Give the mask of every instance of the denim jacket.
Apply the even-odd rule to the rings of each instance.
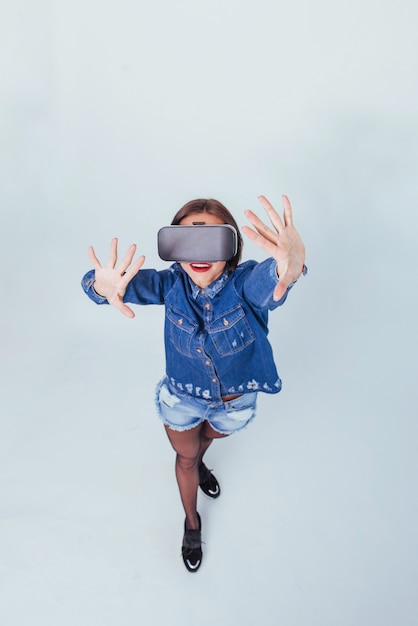
[[[268,393],[279,393],[282,384],[274,362],[272,348],[268,340],[268,312],[285,303],[291,284],[280,301],[273,301],[273,292],[278,282],[275,260],[270,258],[262,262],[250,261],[242,263],[230,274],[226,269],[221,276],[205,289],[196,286],[179,264],[175,263],[165,270],[143,269],[129,282],[123,301],[141,305],[156,304],[165,305],[165,337],[166,373],[169,384],[175,390],[216,402],[228,395],[262,391]],[[83,277],[82,286],[87,295],[98,304],[107,304],[107,300],[96,293],[93,288],[96,273],[92,269]]]

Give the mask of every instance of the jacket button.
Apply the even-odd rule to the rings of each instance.
[[[208,360],[204,363],[208,366],[211,364],[211,361]]]
[[[216,377],[215,379],[214,377],[212,380],[213,383],[216,383],[217,381]]]
[[[178,325],[182,325],[183,321],[182,319],[178,319]]]
[[[198,348],[195,350],[199,353],[200,353],[203,351],[199,348]]]
[[[227,319],[225,317],[223,321],[224,326],[225,326],[229,325],[229,323]]]

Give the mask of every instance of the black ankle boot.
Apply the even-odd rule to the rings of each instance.
[[[186,529],[186,520],[185,522],[182,549],[182,558],[187,569],[191,572],[195,572],[199,569],[202,560],[201,537],[201,519],[198,512],[197,515],[199,522],[199,529]]]
[[[220,490],[220,486],[216,478],[211,471],[207,468],[203,462],[201,462],[198,469],[199,471],[199,485],[203,492],[209,497],[215,499],[219,497],[221,492]]]

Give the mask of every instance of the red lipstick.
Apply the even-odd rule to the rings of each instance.
[[[208,271],[212,266],[212,264],[208,263],[190,263],[190,267],[191,267],[193,271],[200,273]]]

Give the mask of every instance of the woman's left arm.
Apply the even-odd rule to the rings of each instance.
[[[283,199],[284,214],[282,219],[265,196],[260,196],[259,200],[266,211],[274,230],[265,224],[250,210],[244,212],[246,216],[254,227],[243,226],[243,232],[256,244],[276,260],[276,269],[279,280],[272,296],[276,302],[281,299],[289,286],[298,279],[304,270],[305,256],[305,248],[300,236],[293,225],[291,204],[288,198],[284,194]]]

